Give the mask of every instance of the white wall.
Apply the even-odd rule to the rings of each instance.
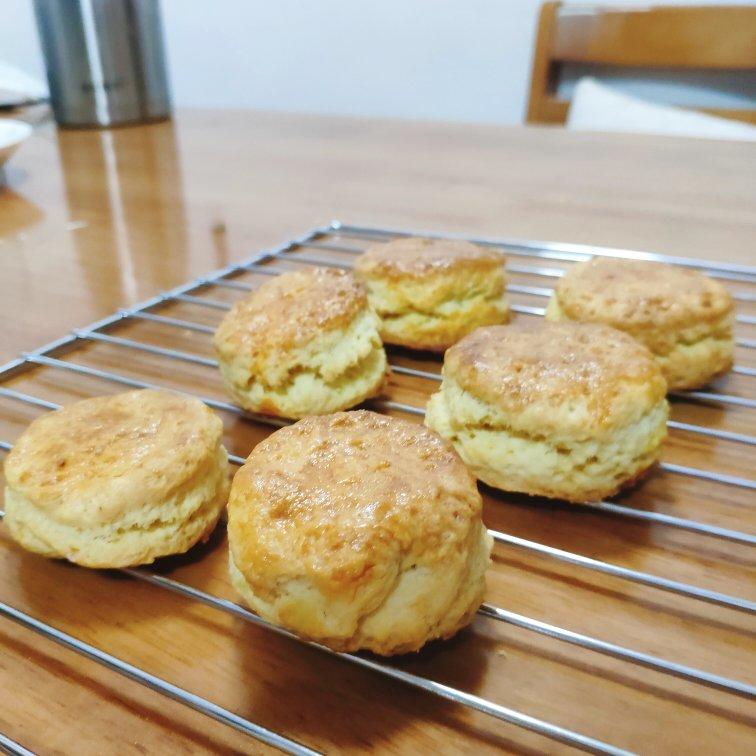
[[[176,106],[253,108],[331,113],[514,123],[523,119],[539,0],[258,0],[162,0],[171,81]],[[34,74],[44,76],[30,0],[2,0],[4,17],[13,21],[0,25],[0,58]],[[707,0],[727,4],[734,0]]]
[[[255,105],[261,108],[463,120],[519,121],[526,89],[533,23],[536,0],[398,0],[381,2],[337,0],[222,3],[235,5],[234,32],[229,34],[228,17],[217,12],[218,3],[204,3],[188,15],[181,0],[163,0],[176,97],[179,102],[216,105]],[[197,46],[179,43],[193,37]]]
[[[27,73],[44,79],[44,67],[41,56],[32,6],[32,0],[2,0],[2,6],[4,21],[0,25],[0,60],[21,68]]]

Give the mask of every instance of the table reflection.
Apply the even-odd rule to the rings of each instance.
[[[110,309],[146,298],[157,290],[169,287],[189,277],[187,225],[183,195],[181,167],[174,124],[167,122],[146,127],[95,131],[57,131],[56,136],[63,172],[65,197],[70,225],[74,227],[73,239],[84,282],[97,304]],[[103,286],[104,271],[117,278]],[[94,258],[101,264],[91,264]]]

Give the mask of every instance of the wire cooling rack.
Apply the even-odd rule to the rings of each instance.
[[[756,267],[573,244],[506,239],[471,239],[478,244],[500,248],[507,254],[511,308],[520,317],[542,317],[544,299],[553,293],[549,285],[572,263],[597,255],[665,261],[703,271],[726,282],[737,302],[736,367],[716,388],[674,394],[670,438],[656,476],[621,501],[596,502],[569,513],[574,519],[588,512],[600,518],[655,528],[664,550],[668,533],[693,535],[698,540],[730,543],[736,568],[744,550],[756,546],[756,535],[743,529],[756,485],[752,453],[756,438],[751,432],[756,418]],[[351,269],[354,257],[373,243],[407,235],[442,236],[438,234],[363,227],[333,222],[260,254],[197,279],[78,330],[0,367],[0,421],[9,439],[0,441],[0,449],[7,451],[24,425],[2,408],[21,405],[34,410],[53,410],[61,405],[49,398],[49,374],[77,379],[67,389],[72,399],[122,388],[166,387],[192,393],[223,415],[240,417],[254,425],[279,426],[286,422],[248,413],[223,400],[209,338],[224,310],[267,278],[306,265]],[[585,751],[610,754],[629,753],[621,744],[612,744],[405,669],[391,662],[357,654],[338,654],[309,643],[341,660],[433,695]],[[552,624],[485,603],[478,613],[484,617],[727,694],[732,700],[756,698],[756,687],[746,682]],[[305,754],[317,752],[115,657],[2,602],[0,614],[127,677],[265,743],[291,753]],[[635,569],[491,528],[496,544],[678,596],[689,602],[700,602],[753,617],[756,601],[674,577]],[[386,398],[369,402],[368,406],[387,413],[423,417],[425,399],[440,379],[440,357],[388,347],[394,376]],[[124,574],[287,637],[293,637],[237,604],[147,569],[126,569]],[[550,504],[487,492],[486,522],[505,504],[513,502],[521,518],[553,516]],[[0,751],[28,753],[21,745],[0,734]],[[674,567],[681,543],[672,539],[668,564]],[[244,456],[230,454],[232,464],[243,464]],[[747,671],[749,660],[742,658],[742,669]]]

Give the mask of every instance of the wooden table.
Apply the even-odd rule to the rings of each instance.
[[[2,361],[114,311],[337,218],[367,225],[591,243],[748,264],[756,264],[756,147],[743,143],[572,133],[562,130],[364,120],[254,113],[183,112],[171,123],[102,132],[61,132],[44,125],[10,162],[0,200]],[[327,752],[562,751],[561,745],[395,683],[213,610],[123,577],[82,570],[21,553],[0,529],[0,599],[261,724]],[[401,667],[626,748],[650,752],[752,752],[754,710],[741,698],[669,677],[479,617],[471,630],[397,664]],[[0,619],[1,731],[30,748],[48,753],[256,752],[255,742]],[[497,546],[486,600],[522,614],[753,684],[753,624],[747,615],[560,563],[523,550]],[[743,597],[754,597],[752,552],[748,547],[671,528],[486,493],[486,522],[493,528],[617,564]],[[659,473],[622,502],[753,533],[748,491]],[[669,451],[674,461],[756,477],[751,447],[679,433]],[[234,598],[225,575],[223,533],[207,549],[163,567],[174,577],[218,595]],[[168,377],[144,354],[117,354],[100,345],[87,358],[221,397],[215,375],[180,368]],[[37,371],[15,382],[30,393],[64,401],[106,389],[93,380]],[[673,408],[677,419],[753,434],[756,410],[685,404]],[[39,410],[0,398],[0,437],[12,440]],[[270,430],[226,416],[230,450],[243,455]],[[408,379],[394,383],[391,397],[421,406],[428,384]],[[734,375],[719,390],[754,396],[749,379]],[[131,328],[132,337],[168,343],[149,323]],[[209,346],[178,332],[172,340],[210,355]],[[738,363],[754,367],[753,350],[738,350]],[[427,364],[409,354],[397,354],[402,364]],[[218,313],[192,313],[212,326]],[[756,327],[743,326],[742,336],[754,338]]]

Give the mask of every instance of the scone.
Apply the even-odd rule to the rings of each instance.
[[[546,312],[547,319],[603,323],[626,332],[648,347],[660,365],[670,390],[690,389],[700,387],[732,367],[734,350],[733,337],[734,308],[732,298],[722,284],[694,270],[653,262],[597,257],[571,267],[557,285]]]
[[[420,425],[366,411],[355,411],[305,419],[275,432],[255,448],[234,478],[229,503],[230,580],[255,613],[301,636],[342,652],[365,649],[384,655],[414,651],[430,640],[449,637],[471,621],[483,598],[492,541],[480,518],[482,502],[473,478],[449,443]]]
[[[415,238],[403,238],[391,242],[373,246],[356,260],[354,275],[366,283],[370,303],[381,319],[381,336],[384,342],[422,350],[443,351],[477,327],[508,322],[509,311],[505,293],[506,286],[505,259],[499,251],[462,241]]]
[[[369,306],[365,289],[348,273],[335,269],[309,268],[284,274],[268,281],[232,308],[215,333],[214,341],[226,390],[240,406],[250,411],[294,419],[313,414],[324,414],[351,407],[380,393],[387,375],[387,360],[378,331],[378,319]]]
[[[28,550],[50,557],[63,558],[87,567],[114,568],[150,563],[159,557],[184,552],[210,535],[225,505],[229,488],[227,453],[221,444],[222,422],[199,400],[164,391],[141,390],[80,401],[35,419],[18,440],[5,461],[5,522],[12,537]]]
[[[608,496],[638,478],[656,461],[666,430],[668,407],[665,397],[666,385],[660,370],[647,349],[627,335],[607,326],[575,323],[550,323],[542,321],[480,328],[446,352],[441,389],[428,400],[425,423],[451,441],[480,480],[499,489],[587,503]]]

